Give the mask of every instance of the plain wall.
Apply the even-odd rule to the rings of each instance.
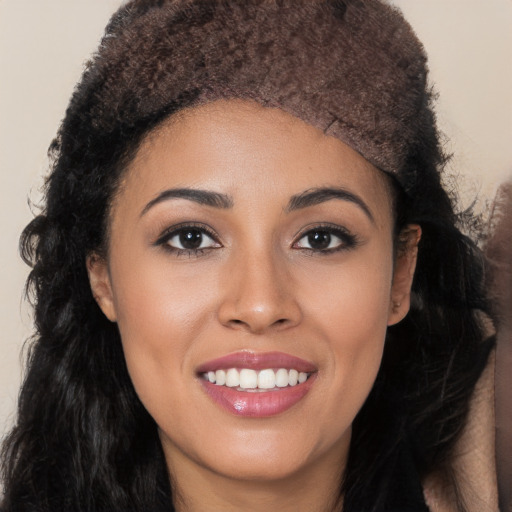
[[[2,236],[0,254],[0,437],[13,424],[16,399],[22,373],[20,352],[24,341],[32,332],[29,309],[23,298],[23,289],[28,270],[18,256],[19,233],[32,217],[28,199],[37,204],[40,199],[39,189],[48,166],[46,150],[57,130],[75,83],[79,79],[84,63],[96,47],[110,14],[121,4],[121,0],[0,0],[0,232]],[[461,174],[460,189],[467,205],[479,194],[481,208],[485,208],[485,200],[492,198],[498,185],[512,173],[512,0],[395,0],[418,33],[430,57],[431,80],[440,95],[437,111],[440,127],[448,137],[447,146],[454,155],[451,165],[453,171]]]

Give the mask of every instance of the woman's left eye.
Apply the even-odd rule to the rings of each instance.
[[[354,247],[357,243],[357,239],[354,235],[339,227],[319,227],[310,230],[303,234],[299,240],[292,245],[297,249],[304,249],[315,252],[335,252],[338,250],[349,249]]]
[[[163,245],[167,248],[178,253],[186,253],[191,254],[201,252],[206,249],[221,247],[221,244],[203,227],[185,226],[183,227],[177,228],[165,234],[157,241],[157,245]]]

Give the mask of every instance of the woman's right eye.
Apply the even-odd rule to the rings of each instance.
[[[162,245],[171,250],[179,254],[187,253],[188,255],[198,254],[208,249],[221,247],[221,245],[209,231],[205,227],[184,226],[172,230],[159,238],[156,245]]]

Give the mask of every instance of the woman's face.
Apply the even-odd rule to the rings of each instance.
[[[387,326],[400,320],[406,314],[413,261],[403,257],[394,267],[392,202],[386,176],[343,143],[281,111],[242,101],[220,101],[179,114],[146,139],[122,182],[112,208],[108,260],[88,259],[92,289],[106,316],[118,323],[129,373],[142,402],[156,422],[171,471],[198,469],[237,479],[280,479],[311,467],[339,467],[346,457],[354,418],[371,389],[380,364]]]

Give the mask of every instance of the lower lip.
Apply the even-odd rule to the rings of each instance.
[[[235,388],[215,385],[205,380],[200,380],[206,392],[213,401],[229,412],[239,416],[250,417],[254,418],[267,417],[279,414],[289,409],[299,402],[308,392],[311,388],[315,380],[316,374],[312,374],[305,383],[294,386],[283,388],[277,388],[276,390],[260,392],[251,392],[239,391]]]

